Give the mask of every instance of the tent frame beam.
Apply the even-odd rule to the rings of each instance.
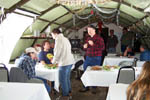
[[[32,14],[34,14],[38,16],[40,16],[40,14],[26,9],[22,8],[16,8],[22,11],[28,12]]]
[[[19,2],[15,4],[6,11],[6,14],[9,13],[13,12],[14,10],[20,7],[26,3],[32,0],[23,0],[19,1]]]
[[[16,9],[19,8],[26,3],[30,1],[31,0],[22,0],[18,2],[8,9],[5,9],[5,15],[12,12]],[[2,23],[5,18],[6,20],[6,17],[2,19]],[[1,15],[0,17],[1,19]]]
[[[69,14],[71,12],[68,12],[62,15],[63,16],[58,17],[50,22],[49,24],[44,27],[44,30],[43,28],[41,32],[44,32],[45,30],[45,28],[46,30],[48,26],[52,24],[59,19]]]
[[[61,5],[57,4],[54,4],[54,5],[45,10],[46,11],[41,12],[41,16],[42,16],[53,9],[59,7]]]

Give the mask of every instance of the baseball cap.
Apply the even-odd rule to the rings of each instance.
[[[36,53],[37,53],[35,49],[36,48],[30,47],[25,49],[25,53],[33,53],[31,52]]]

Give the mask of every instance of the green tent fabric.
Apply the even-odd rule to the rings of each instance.
[[[74,26],[73,16],[75,13],[80,16],[85,17],[91,14],[91,10],[93,10],[93,8],[87,5],[87,6],[80,7],[82,6],[72,6],[57,4],[55,0],[0,0],[0,16],[1,20],[3,16],[2,13],[2,8],[4,8],[4,11],[6,15],[10,13],[14,13],[21,14],[21,15],[33,18],[33,23],[24,30],[24,33],[22,33],[22,37],[27,36],[33,36],[35,31],[41,33],[39,34],[45,33],[45,30],[50,26],[51,30],[55,28],[62,28],[63,33],[67,35],[69,35],[70,34],[64,32],[69,29],[74,29],[74,27],[81,28],[87,25],[88,24],[98,22],[99,19],[96,18],[97,15],[94,16],[89,18],[88,20],[84,20],[76,18],[76,26]],[[119,24],[124,27],[129,27],[133,26],[135,27],[134,31],[139,33],[143,35],[146,34],[146,35],[150,33],[145,31],[145,30],[150,28],[150,12],[143,12],[146,8],[150,7],[150,0],[124,0],[120,2],[120,0],[106,0],[106,2],[102,3],[103,0],[95,0],[101,2],[95,5],[98,5],[96,6],[106,11],[111,11],[115,9],[119,10],[120,11],[119,18]],[[20,39],[16,45],[16,46],[12,55],[11,59],[15,59],[25,48],[26,47],[33,45],[39,41],[35,39],[27,39],[29,40],[24,39]],[[113,23],[117,24],[116,21],[105,20],[109,23]],[[107,17],[112,15],[108,14],[100,13],[102,15]],[[26,12],[34,15],[31,15],[25,14],[24,12]],[[20,48],[21,44],[25,44],[25,46]],[[20,52],[19,53],[15,52],[16,50]],[[18,10],[23,11],[23,12],[19,12]],[[5,18],[2,19],[5,20]],[[29,41],[27,42],[24,41]]]

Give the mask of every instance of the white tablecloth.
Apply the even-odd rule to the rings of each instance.
[[[50,100],[50,98],[46,89],[44,85],[45,84],[41,84],[25,83],[14,83],[0,82],[0,100]]]
[[[118,66],[120,62],[124,61],[128,61],[133,62],[134,58],[121,57],[113,56],[106,56],[103,63],[103,67],[105,65],[111,65],[109,66],[117,65]],[[138,59],[136,66],[137,67],[142,67],[145,61],[139,61]]]
[[[121,57],[113,56],[106,56],[104,59],[103,66],[106,65],[111,65],[109,66],[117,65],[118,66],[120,62],[125,61],[129,61],[133,62],[134,58]]]
[[[54,81],[55,83],[54,89],[55,88],[59,93],[59,81],[58,72],[58,68],[56,69],[49,69],[45,68],[42,64],[37,64],[35,67],[36,76],[38,76],[50,81]],[[16,67],[16,65],[14,64],[7,64],[7,67],[10,72],[11,67]]]
[[[108,94],[107,95],[107,99],[105,100],[128,100],[125,98],[127,98],[126,94],[126,90],[128,86],[128,84],[113,84],[109,86]]]
[[[117,79],[118,72],[119,70],[117,69],[109,71],[103,71],[105,70],[100,71],[102,70],[97,71],[89,70],[92,68],[88,67],[87,69],[83,74],[81,78],[81,80],[85,87],[86,86],[100,86],[107,87],[112,84],[115,84]],[[142,67],[135,67],[135,77],[136,77],[140,74],[141,68]]]
[[[146,61],[137,61],[136,67],[137,66],[138,67],[142,67],[145,62]]]
[[[58,73],[59,75],[58,70],[58,68],[54,69],[48,69],[44,67],[45,66],[38,64],[40,65],[36,65],[35,69],[36,75],[37,76],[41,77],[50,81],[54,81],[55,82],[55,86],[54,86],[57,91],[59,91],[59,78]]]

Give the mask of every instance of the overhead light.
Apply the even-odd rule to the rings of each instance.
[[[144,12],[150,12],[150,6],[146,8],[145,8]]]

